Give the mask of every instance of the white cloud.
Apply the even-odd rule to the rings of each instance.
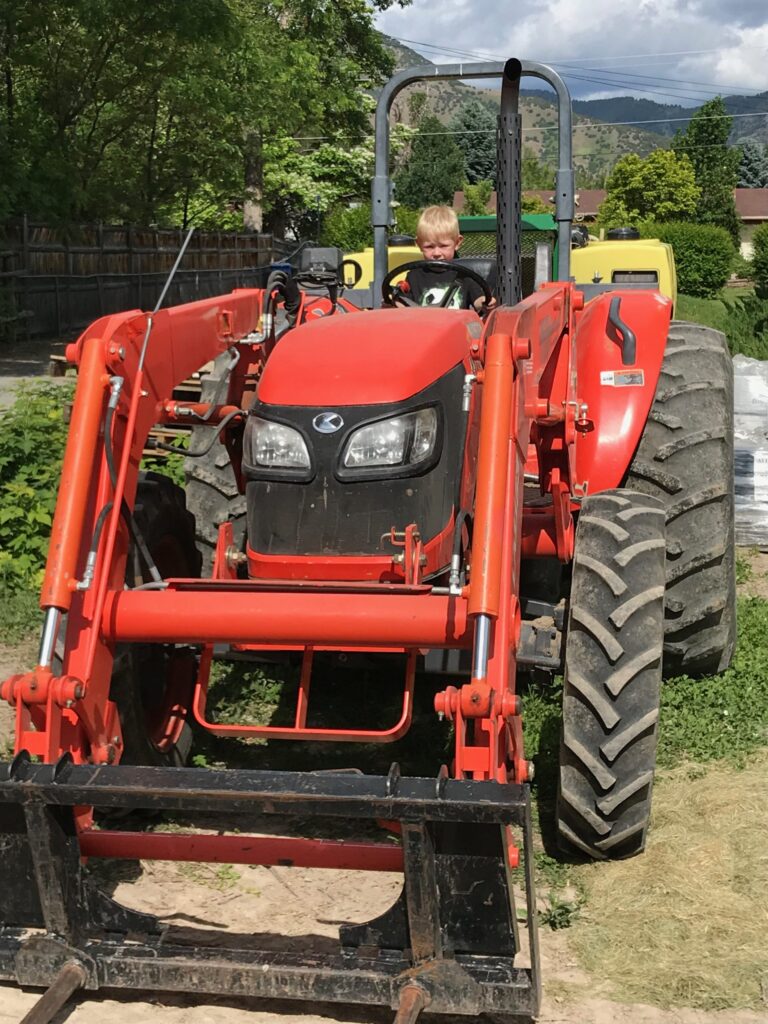
[[[409,8],[395,8],[379,16],[377,26],[394,37],[445,48],[445,53],[408,44],[437,63],[476,59],[504,59],[511,56],[556,63],[576,96],[600,93],[627,94],[686,105],[699,104],[719,90],[726,93],[768,90],[768,6],[764,0],[521,0],[415,0]]]
[[[768,65],[768,15],[766,15],[766,23],[760,26],[743,29],[738,32],[738,43],[723,49],[717,57],[713,71],[716,82],[726,84],[732,81],[739,81],[742,85],[757,91],[764,91],[767,87],[768,74],[766,69]]]

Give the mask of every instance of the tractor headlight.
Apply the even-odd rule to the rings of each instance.
[[[435,408],[426,408],[416,412],[404,414],[365,425],[354,432],[347,441],[342,457],[342,466],[346,469],[385,467],[406,467],[415,466],[428,460],[434,451],[438,432],[438,420]]]
[[[263,419],[257,416],[249,416],[244,437],[245,459],[251,466],[279,469],[305,470],[310,468],[310,457],[304,437],[298,430],[284,424]]]

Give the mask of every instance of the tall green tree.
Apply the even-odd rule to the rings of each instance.
[[[645,220],[661,222],[688,219],[695,216],[701,193],[695,178],[695,172],[687,155],[678,156],[671,150],[655,150],[644,159],[635,154],[628,154],[618,161],[606,182],[607,195],[599,210],[599,219],[602,227],[626,225]]]
[[[493,183],[489,180],[472,183],[468,182],[463,183],[464,202],[462,213],[466,216],[489,215],[488,205],[493,191]]]
[[[0,191],[0,214],[62,219],[184,220],[208,205],[221,212],[262,204],[267,147],[276,140],[301,138],[305,149],[326,136],[360,138],[369,130],[363,95],[391,71],[392,60],[373,27],[374,12],[407,0],[195,0],[149,4],[142,0],[49,0],[43,5],[24,0],[0,0],[0,57],[3,61],[5,92],[0,108],[0,157],[4,171]]]
[[[698,109],[685,129],[676,133],[671,146],[677,154],[688,156],[694,169],[697,184],[701,191],[701,196],[697,207],[696,220],[701,223],[724,227],[737,245],[739,240],[739,222],[735,207],[733,190],[737,185],[741,150],[737,147],[729,147],[728,142],[733,119],[727,112],[722,97],[717,97],[705,103]]]
[[[555,169],[537,157],[533,150],[523,145],[521,164],[521,177],[523,190],[537,190],[554,188],[555,180]]]
[[[464,174],[464,156],[452,136],[438,119],[431,114],[421,119],[417,127],[417,134],[413,140],[410,155],[404,167],[395,177],[395,193],[397,201],[409,206],[420,207],[431,204],[452,203],[454,192],[461,187]]]
[[[464,180],[471,184],[475,184],[481,181],[490,181],[495,188],[497,151],[496,136],[497,118],[489,109],[477,100],[470,100],[449,124],[449,130],[455,133],[453,138],[464,157]]]
[[[742,146],[742,154],[739,167],[738,182],[738,188],[761,188],[768,187],[768,147],[754,139],[747,139]]]

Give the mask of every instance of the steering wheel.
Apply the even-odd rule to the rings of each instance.
[[[492,301],[493,295],[485,279],[475,271],[455,261],[429,260],[417,260],[402,264],[388,273],[382,282],[382,298],[385,305],[401,305],[414,307],[420,305],[403,292],[399,292],[392,284],[393,279],[403,273],[416,268],[434,269],[440,271],[453,271],[459,279],[467,278],[473,281],[481,287],[486,303]],[[434,308],[448,308],[456,292],[460,287],[459,281],[454,281],[448,289],[440,302],[436,304]]]

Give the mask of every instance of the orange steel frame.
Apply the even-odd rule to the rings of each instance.
[[[454,776],[524,783],[530,774],[523,750],[519,700],[515,692],[516,654],[520,628],[519,579],[521,557],[542,554],[571,559],[574,535],[570,485],[575,437],[567,412],[576,402],[571,340],[582,297],[569,283],[551,283],[515,307],[495,310],[468,355],[476,375],[473,403],[480,408],[470,580],[459,595],[435,594],[417,578],[393,583],[280,580],[238,579],[224,561],[227,528],[223,527],[213,580],[168,580],[165,589],[123,589],[129,536],[118,510],[123,500],[133,505],[142,450],[152,425],[182,419],[184,405],[201,414],[208,406],[170,400],[173,387],[228,348],[238,346],[241,358],[212,423],[241,405],[243,392],[252,389],[266,355],[261,342],[254,339],[265,293],[251,289],[158,312],[147,341],[148,315],[136,311],[99,319],[67,352],[80,369],[40,605],[67,615],[66,651],[62,676],[47,665],[4,681],[0,693],[16,710],[16,747],[51,763],[67,752],[77,762],[111,763],[121,759],[121,726],[108,692],[115,644],[138,642],[201,645],[203,656],[191,710],[198,722],[218,734],[256,735],[282,739],[385,742],[399,738],[409,727],[417,653],[428,648],[472,648],[479,619],[489,622],[487,669],[459,688],[449,686],[435,697],[435,710],[455,725]],[[403,651],[408,665],[400,721],[378,731],[309,728],[306,717],[313,650]],[[217,643],[305,651],[295,724],[286,728],[215,725],[205,720],[205,698],[212,646]],[[154,837],[92,832],[87,812],[81,816],[81,849],[92,855],[226,858],[275,857],[318,866],[366,866],[395,871],[401,863],[389,847],[341,850],[320,840],[288,840],[274,850],[252,837],[195,837],[194,851],[188,836]],[[523,511],[524,473],[536,473],[554,500],[550,509]],[[82,589],[83,569],[99,512],[112,503],[99,543],[92,582]],[[115,484],[107,469],[103,428],[109,395],[116,404],[112,430]],[[537,426],[548,443],[535,447]],[[367,312],[367,329],[374,328],[376,312]]]

